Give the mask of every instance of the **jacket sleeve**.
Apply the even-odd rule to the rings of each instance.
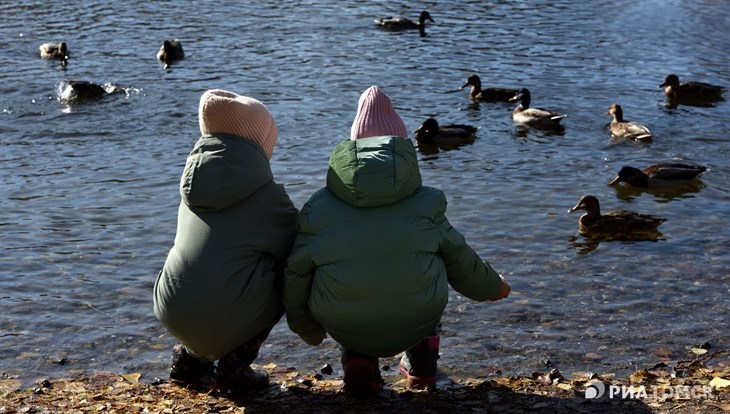
[[[300,231],[295,238],[293,250],[287,261],[285,273],[283,292],[282,296],[289,328],[296,333],[307,343],[311,345],[319,345],[325,337],[326,331],[312,315],[308,306],[315,266],[311,259],[310,248],[310,236]]]
[[[502,283],[502,279],[487,262],[482,260],[478,255],[467,243],[462,234],[452,227],[445,215],[445,197],[443,203],[443,210],[436,218],[436,223],[442,235],[440,254],[445,263],[449,284],[458,292],[475,301],[484,301],[494,299],[498,297]]]

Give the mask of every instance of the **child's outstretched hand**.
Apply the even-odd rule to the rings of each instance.
[[[510,292],[511,292],[511,288],[509,284],[505,281],[503,277],[500,275],[502,279],[502,283],[500,287],[500,290],[497,297],[491,300],[493,301],[497,301],[508,297]]]

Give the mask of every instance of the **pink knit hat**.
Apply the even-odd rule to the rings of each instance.
[[[357,113],[351,128],[351,140],[376,136],[396,136],[408,138],[408,132],[403,121],[393,108],[390,98],[377,86],[371,86],[359,98]]]
[[[273,117],[265,106],[258,100],[223,90],[213,89],[205,92],[201,97],[199,107],[199,122],[201,134],[214,134],[218,133],[236,135],[250,140],[260,145],[263,149],[268,159],[270,159],[278,137],[278,132]]]

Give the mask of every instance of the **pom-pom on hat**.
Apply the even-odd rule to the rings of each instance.
[[[390,98],[377,86],[371,86],[359,98],[357,113],[351,128],[351,140],[376,136],[396,136],[408,138],[408,131],[403,121],[393,108]]]
[[[258,100],[223,90],[215,89],[206,91],[201,97],[199,108],[199,122],[201,134],[229,134],[243,137],[259,144],[263,149],[268,159],[270,159],[278,137],[278,131],[274,119],[266,107]]]

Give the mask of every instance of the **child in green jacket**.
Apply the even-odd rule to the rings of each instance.
[[[218,360],[216,378],[219,384],[231,388],[261,387],[268,384],[268,375],[250,368],[269,332],[282,316],[281,285],[285,261],[289,254],[297,227],[297,211],[282,185],[274,182],[269,162],[278,137],[274,119],[264,105],[256,99],[221,90],[209,90],[201,96],[199,110],[200,138],[188,156],[180,183],[181,202],[179,207],[176,238],[154,286],[154,312],[166,329],[181,342],[174,347],[170,378],[183,382],[194,382],[214,372],[214,361]]]
[[[327,333],[344,347],[342,360],[346,393],[365,394],[379,391],[383,385],[377,359],[405,351],[399,367],[413,388],[432,388],[435,384],[439,339],[436,330],[448,300],[448,285],[467,297],[477,301],[498,300],[509,296],[510,286],[466,242],[463,236],[451,226],[445,215],[447,203],[442,191],[422,185],[416,152],[403,122],[393,108],[389,98],[375,85],[362,94],[351,130],[351,139],[338,144],[331,154],[326,187],[316,192],[302,208],[299,219],[299,230],[286,267],[283,298],[289,327],[311,345],[320,344]]]

